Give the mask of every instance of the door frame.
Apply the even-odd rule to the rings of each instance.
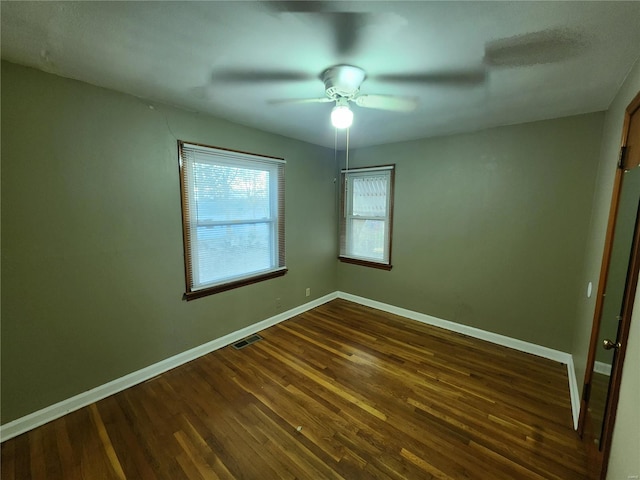
[[[606,409],[597,461],[600,472],[597,478],[604,479],[606,476],[617,409],[623,367],[630,327],[632,313],[640,268],[640,215],[637,216],[623,300],[622,310],[617,341],[621,342],[621,347],[615,351]],[[623,164],[625,159],[621,158],[616,167],[612,196],[600,273],[584,382],[578,426],[578,432],[582,438],[584,434],[596,352],[599,347],[599,334],[606,287],[611,256],[624,172],[627,165]],[[640,115],[640,91],[626,108],[622,132],[621,149],[627,145],[631,116],[636,112]]]

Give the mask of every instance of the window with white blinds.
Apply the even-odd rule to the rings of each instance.
[[[351,169],[342,171],[342,213],[340,233],[340,260],[352,263],[363,264],[380,268],[391,269],[391,242],[393,199],[394,165],[389,166]]]
[[[180,141],[179,146],[186,281],[186,299],[195,298],[285,274],[284,211],[284,160],[188,143]]]

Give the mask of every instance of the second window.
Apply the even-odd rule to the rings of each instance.
[[[394,170],[393,165],[379,167],[359,168],[342,171],[342,198],[340,238],[340,260],[345,262],[361,264],[386,269],[391,269],[391,246]]]

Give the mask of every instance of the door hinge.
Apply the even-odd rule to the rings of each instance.
[[[583,393],[582,398],[584,402],[588,402],[590,398],[591,384],[592,383],[585,383],[583,389]]]
[[[627,149],[628,151],[627,146],[622,146],[620,150],[618,168],[624,169],[626,157]]]

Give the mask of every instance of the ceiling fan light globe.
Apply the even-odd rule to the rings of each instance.
[[[348,128],[352,125],[353,119],[353,113],[348,106],[338,105],[333,108],[331,114],[331,119],[332,125],[336,128],[341,129]]]

